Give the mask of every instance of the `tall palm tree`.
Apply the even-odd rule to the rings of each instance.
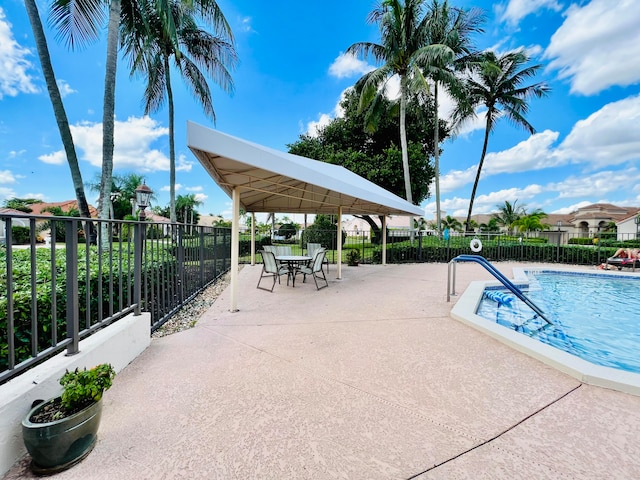
[[[87,218],[91,217],[85,194],[83,181],[67,115],[57,83],[50,56],[48,46],[35,0],[25,0],[24,2],[33,32],[37,50],[54,113],[69,166],[80,216]],[[89,223],[84,227],[90,239],[93,235],[93,224]]]
[[[534,231],[540,231],[548,229],[551,226],[541,221],[548,216],[546,213],[539,209],[520,217],[514,224],[520,232],[528,233]]]
[[[103,100],[103,147],[102,172],[98,203],[98,216],[102,219],[108,219],[109,215],[112,180],[114,137],[115,85],[117,57],[119,19],[121,12],[121,0],[113,0],[106,2],[99,0],[53,0],[49,17],[50,21],[67,43],[68,47],[72,50],[89,42],[98,39],[100,29],[106,17],[104,9],[105,4],[109,4],[106,66],[105,71],[105,88]]]
[[[424,51],[425,61],[420,75],[416,76],[417,88],[425,88],[430,90],[429,84],[433,85],[432,91],[435,105],[434,140],[435,149],[434,156],[434,176],[436,203],[436,219],[437,231],[440,232],[441,218],[439,172],[439,145],[438,110],[440,85],[456,102],[464,102],[464,85],[460,73],[468,69],[477,59],[472,42],[471,35],[482,32],[481,24],[485,21],[483,12],[478,9],[466,10],[450,6],[448,1],[432,0],[427,16],[427,45]]]
[[[147,85],[144,96],[145,114],[158,111],[166,101],[168,105],[170,158],[170,220],[176,223],[175,172],[174,101],[171,80],[171,59],[193,95],[202,106],[205,113],[215,122],[215,113],[210,89],[202,68],[224,92],[232,93],[234,87],[230,72],[235,67],[237,60],[232,33],[221,11],[217,10],[216,22],[212,25],[217,32],[213,35],[197,25],[197,17],[202,15],[202,10],[197,4],[175,0],[166,0],[170,22],[175,28],[177,43],[165,26],[163,16],[158,14],[153,2],[143,2],[142,16],[144,23],[123,24],[122,33],[123,46],[131,62],[131,74],[142,73],[147,79]]]
[[[424,14],[426,0],[385,0],[370,13],[367,22],[379,24],[381,43],[365,42],[354,43],[347,49],[347,53],[366,57],[370,55],[378,62],[383,63],[380,67],[366,74],[356,82],[356,89],[360,94],[360,108],[367,110],[368,124],[374,126],[378,106],[382,104],[382,98],[386,93],[387,82],[395,75],[400,77],[400,138],[405,189],[405,195],[408,202],[413,203],[410,178],[406,126],[406,106],[409,87],[409,79],[419,71],[419,63],[428,38],[427,19]]]
[[[541,98],[547,95],[550,90],[549,86],[543,82],[536,83],[526,86],[521,85],[528,79],[534,77],[542,65],[525,66],[529,61],[529,56],[525,51],[519,50],[499,55],[492,51],[484,52],[474,74],[465,80],[467,92],[467,102],[458,108],[454,115],[457,120],[463,119],[475,114],[476,107],[482,106],[486,107],[486,121],[483,147],[470,199],[468,213],[466,221],[466,230],[469,231],[473,205],[487,149],[489,136],[494,129],[497,121],[502,117],[509,119],[514,125],[522,127],[531,134],[536,133],[534,128],[525,117],[529,109],[528,100],[533,97]]]
[[[513,228],[522,216],[526,215],[526,211],[524,206],[517,206],[517,199],[512,203],[506,200],[503,205],[498,205],[499,212],[493,215],[493,219],[495,219],[497,224],[507,228],[507,232],[511,234]]]
[[[461,231],[463,226],[461,222],[455,218],[450,216],[451,215],[447,215],[443,220],[442,218],[442,227],[454,231]]]

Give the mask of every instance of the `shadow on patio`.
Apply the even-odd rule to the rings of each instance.
[[[151,341],[151,346],[115,378],[114,387],[105,394],[103,416],[96,448],[83,463],[51,478],[70,479],[151,479],[164,478],[241,479],[464,479],[640,478],[640,397],[585,385],[448,317],[453,303],[446,303],[446,264],[343,267],[343,280],[335,280],[336,268],[329,273],[329,287],[317,292],[313,281],[287,288],[285,281],[271,293],[255,289],[261,266],[244,266],[239,275],[239,313],[229,313],[229,290],[224,292],[193,329]],[[465,264],[457,268],[457,289],[460,293],[470,281],[490,278],[479,265]],[[26,459],[6,474],[5,479],[30,478]],[[513,263],[496,264],[511,279]]]

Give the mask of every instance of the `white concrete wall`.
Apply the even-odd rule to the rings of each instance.
[[[58,381],[66,370],[72,370],[76,368],[90,368],[101,363],[110,363],[117,372],[121,371],[150,345],[150,313],[144,313],[138,316],[130,315],[112,324],[80,342],[80,353],[69,357],[62,352],[44,363],[23,373],[0,387],[0,478],[26,453],[22,438],[21,422],[30,409],[32,402],[37,399],[47,400],[60,394],[62,389]]]

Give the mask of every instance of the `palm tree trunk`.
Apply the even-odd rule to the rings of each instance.
[[[112,182],[115,117],[115,92],[116,80],[118,39],[121,11],[121,0],[111,0],[109,12],[105,77],[103,113],[103,154],[99,201],[99,218],[105,220],[109,218],[109,207]],[[104,248],[108,248],[109,242],[106,229],[107,223],[102,221],[102,244]]]
[[[479,181],[488,145],[488,140],[490,132],[490,124],[487,118],[483,148],[474,183],[470,199],[469,208],[467,217],[465,225],[465,231],[470,233],[471,229],[471,220],[472,210],[477,188]],[[487,116],[489,116],[489,112],[487,112]]]
[[[170,72],[169,57],[165,55],[164,60],[165,66],[166,83],[169,117],[169,135],[170,157],[170,220],[172,223],[176,223],[176,209],[175,188],[176,178],[175,155],[174,122],[174,106],[172,90],[170,78]]]
[[[28,14],[34,37],[48,92],[70,169],[79,211],[81,217],[90,218],[90,213],[84,190],[84,185],[70,128],[68,119],[57,84],[46,39],[35,0],[25,0],[24,4]],[[93,232],[93,225],[89,224],[85,229],[88,236]]]
[[[407,88],[406,84],[407,80],[405,75],[401,76],[400,109],[400,135],[402,158],[404,177],[406,198],[409,203],[413,203],[412,198],[412,193],[410,179],[406,126],[406,94]],[[410,239],[413,242],[413,217],[409,217]]]
[[[438,84],[436,80],[434,87],[435,118],[434,145],[434,170],[436,197],[436,218],[438,235],[440,235],[441,229],[441,207],[440,203],[439,164],[439,130],[438,107]]]

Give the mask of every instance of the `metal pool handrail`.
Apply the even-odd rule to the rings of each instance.
[[[481,265],[508,289],[528,306],[537,314],[549,324],[553,324],[550,320],[546,318],[544,312],[537,306],[516,286],[492,265],[483,257],[478,255],[470,255],[462,254],[452,259],[449,263],[448,274],[447,297],[447,302],[450,302],[450,295],[455,293],[455,264],[460,261],[475,262]],[[452,264],[454,268],[452,277]]]

